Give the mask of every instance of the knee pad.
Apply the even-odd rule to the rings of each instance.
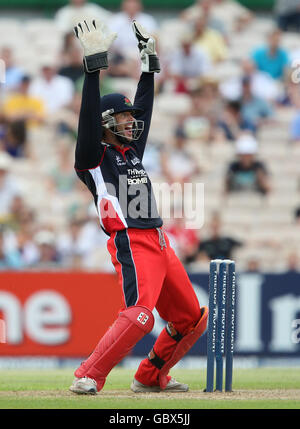
[[[139,340],[152,330],[154,323],[154,317],[152,313],[148,308],[141,306],[132,306],[121,312],[115,322],[100,340],[94,351],[75,373],[76,377],[88,376],[96,380],[99,391],[104,384],[106,377],[113,367],[119,363],[131,350]]]
[[[121,317],[125,318],[136,326],[140,329],[146,334],[150,332],[153,328],[154,324],[154,317],[152,313],[147,307],[141,306],[133,306],[126,309],[119,314],[120,319]]]

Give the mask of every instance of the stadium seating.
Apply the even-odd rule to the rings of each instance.
[[[201,168],[201,172],[197,179],[204,184],[205,194],[205,218],[207,222],[215,211],[219,211],[222,217],[224,233],[236,237],[246,245],[236,250],[234,256],[240,267],[246,267],[250,259],[259,260],[261,269],[273,271],[282,266],[282,259],[288,255],[292,245],[298,252],[300,248],[299,232],[300,227],[295,225],[294,210],[300,203],[300,146],[289,142],[289,124],[295,112],[295,108],[277,108],[275,123],[262,126],[258,133],[259,151],[259,158],[265,162],[269,171],[272,191],[266,198],[259,195],[239,194],[223,197],[224,177],[228,164],[234,159],[234,145],[228,142],[208,144],[206,142],[188,141],[188,147]],[[28,143],[31,158],[18,159],[14,163],[14,173],[21,185],[27,204],[36,210],[38,221],[44,224],[52,223],[59,231],[68,225],[67,209],[76,201],[82,201],[81,193],[76,189],[68,195],[51,194],[51,199],[47,192],[47,174],[49,166],[57,159],[56,135],[50,123],[29,133]],[[0,46],[12,46],[17,64],[31,74],[36,75],[44,58],[43,53],[58,59],[62,46],[62,36],[51,19],[33,19],[22,23],[18,19],[0,18]],[[244,59],[251,50],[262,42],[274,25],[271,19],[257,17],[245,32],[238,37],[230,37],[229,58],[215,69],[213,74],[221,80],[229,76],[238,75],[240,70],[238,61]],[[150,138],[170,146],[178,117],[190,108],[190,98],[185,94],[176,94],[176,103],[173,92],[160,92],[156,97]],[[175,50],[186,27],[176,18],[162,21],[158,33],[160,49],[162,53]],[[126,93],[133,99],[136,84],[135,80],[119,78],[114,80],[115,90]],[[283,39],[283,45],[290,50],[297,49],[299,41],[299,34],[287,33]],[[200,232],[201,238],[207,234],[207,223]]]

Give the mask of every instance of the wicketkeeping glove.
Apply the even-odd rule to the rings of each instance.
[[[107,53],[109,48],[117,36],[116,32],[109,34],[106,26],[102,23],[96,23],[94,19],[90,24],[85,21],[78,23],[78,25],[74,27],[74,31],[84,50],[84,63],[85,71],[90,73],[102,69],[107,69],[108,67]]]
[[[132,27],[135,35],[138,41],[138,46],[140,53],[142,64],[142,72],[151,73],[155,72],[158,73],[160,72],[160,65],[156,50],[155,49],[155,41],[153,37],[147,33],[145,29],[136,21],[133,21]]]

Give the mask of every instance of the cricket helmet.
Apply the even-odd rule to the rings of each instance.
[[[117,93],[113,93],[101,97],[102,126],[108,129],[112,132],[117,136],[121,143],[129,144],[130,142],[128,138],[123,134],[123,131],[119,131],[117,127],[119,125],[124,125],[132,128],[132,136],[131,140],[138,140],[142,133],[144,129],[144,121],[134,118],[134,120],[121,123],[117,123],[114,115],[118,113],[127,112],[131,112],[133,117],[138,114],[143,112],[143,110],[133,105],[129,99],[125,96],[121,94]]]

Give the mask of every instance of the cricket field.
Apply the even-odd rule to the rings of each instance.
[[[234,370],[233,392],[227,393],[205,393],[205,370],[172,370],[171,375],[182,382],[189,384],[190,388],[189,392],[183,393],[166,393],[136,394],[130,391],[130,384],[135,371],[119,368],[115,368],[110,374],[103,390],[95,396],[88,396],[76,395],[68,390],[73,378],[73,373],[71,369],[36,370],[18,369],[0,369],[0,409],[7,409],[147,409],[300,409],[300,368],[276,368],[238,369]]]

